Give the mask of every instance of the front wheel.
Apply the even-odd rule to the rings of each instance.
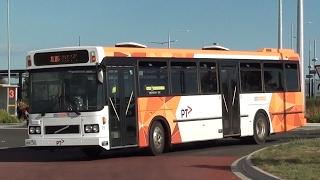
[[[149,145],[150,151],[152,155],[158,155],[162,153],[163,153],[165,146],[165,134],[164,129],[161,123],[157,121],[152,124],[149,134]]]
[[[254,135],[253,137],[254,141],[258,144],[264,144],[267,136],[268,136],[269,132],[269,127],[266,116],[264,114],[260,113],[258,113],[255,118],[254,121]]]

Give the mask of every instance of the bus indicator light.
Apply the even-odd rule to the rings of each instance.
[[[96,62],[97,58],[96,60],[96,55],[94,51],[91,51],[90,54],[90,58],[91,62]]]
[[[106,117],[102,117],[102,123],[103,125],[106,124]]]
[[[31,56],[29,54],[26,58],[26,62],[28,68],[29,67],[32,65],[31,59]]]

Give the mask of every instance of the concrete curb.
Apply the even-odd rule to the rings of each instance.
[[[21,123],[8,123],[6,124],[0,123],[0,129],[4,129],[17,128],[27,128],[27,122],[25,121]]]
[[[278,144],[262,148],[253,152],[248,155],[241,158],[233,162],[231,166],[231,170],[235,175],[241,179],[259,179],[265,180],[263,179],[269,180],[282,179],[267,172],[266,172],[254,165],[253,165],[251,160],[253,155],[258,152],[259,152],[268,148],[275,147],[284,144],[289,143],[287,142],[279,144]],[[320,129],[320,123],[306,123],[306,125],[302,127],[298,128],[292,131],[311,130]]]
[[[252,160],[251,162],[252,157],[254,154],[271,147],[269,147],[264,147],[266,148],[263,148],[253,152],[252,153],[237,160],[232,163],[231,169],[234,174],[241,179],[250,179],[269,180],[278,180],[282,178],[280,178],[263,170],[252,164]],[[275,146],[270,146],[272,147],[276,146],[280,146],[278,145],[273,145]]]
[[[306,123],[304,127],[320,127],[320,123]]]

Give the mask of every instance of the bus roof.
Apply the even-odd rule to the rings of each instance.
[[[175,58],[204,58],[227,59],[250,59],[273,60],[299,60],[299,55],[290,49],[278,49],[266,48],[255,51],[237,51],[231,50],[227,51],[221,50],[212,50],[190,49],[179,49],[157,48],[148,48],[126,47],[113,47],[91,46],[77,46],[73,47],[66,47],[46,49],[32,51],[28,52],[27,61],[27,69],[39,68],[60,67],[63,65],[63,67],[72,66],[81,66],[94,65],[98,63],[101,63],[104,57],[152,57]],[[74,59],[71,60],[66,58],[68,58],[77,53],[77,51],[86,51],[85,60],[78,61]],[[41,58],[35,62],[35,56],[41,54],[42,54]],[[59,52],[66,53],[59,57]],[[47,59],[40,59],[44,57]],[[72,52],[76,52],[73,55]],[[80,56],[74,56],[79,58]]]
[[[287,60],[299,60],[299,55],[290,49],[279,49],[281,50],[269,48],[260,49],[256,51],[237,51],[229,50],[231,51],[215,50],[180,49],[146,48],[136,48],[120,47],[122,48],[116,47],[104,47],[105,56],[110,57],[153,57],[188,58],[205,58],[236,59],[253,59],[276,60],[282,59]]]

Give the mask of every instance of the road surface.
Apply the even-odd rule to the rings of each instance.
[[[137,179],[141,180],[146,179],[150,180],[167,179],[181,180],[208,179],[238,179],[231,171],[230,165],[237,159],[263,147],[287,141],[293,138],[307,137],[310,138],[320,136],[320,129],[305,130],[305,129],[288,133],[284,133],[271,136],[265,145],[256,145],[236,139],[229,138],[224,140],[219,140],[184,144],[174,146],[172,152],[157,156],[149,156],[146,150],[134,149],[121,150],[105,152],[97,159],[91,159],[85,156],[78,148],[64,149],[54,151],[44,150],[36,150],[22,147],[24,140],[27,136],[26,129],[0,129],[0,160],[0,179],[21,179],[25,180],[30,179],[44,179],[48,180],[53,179],[94,179],[131,180]]]

